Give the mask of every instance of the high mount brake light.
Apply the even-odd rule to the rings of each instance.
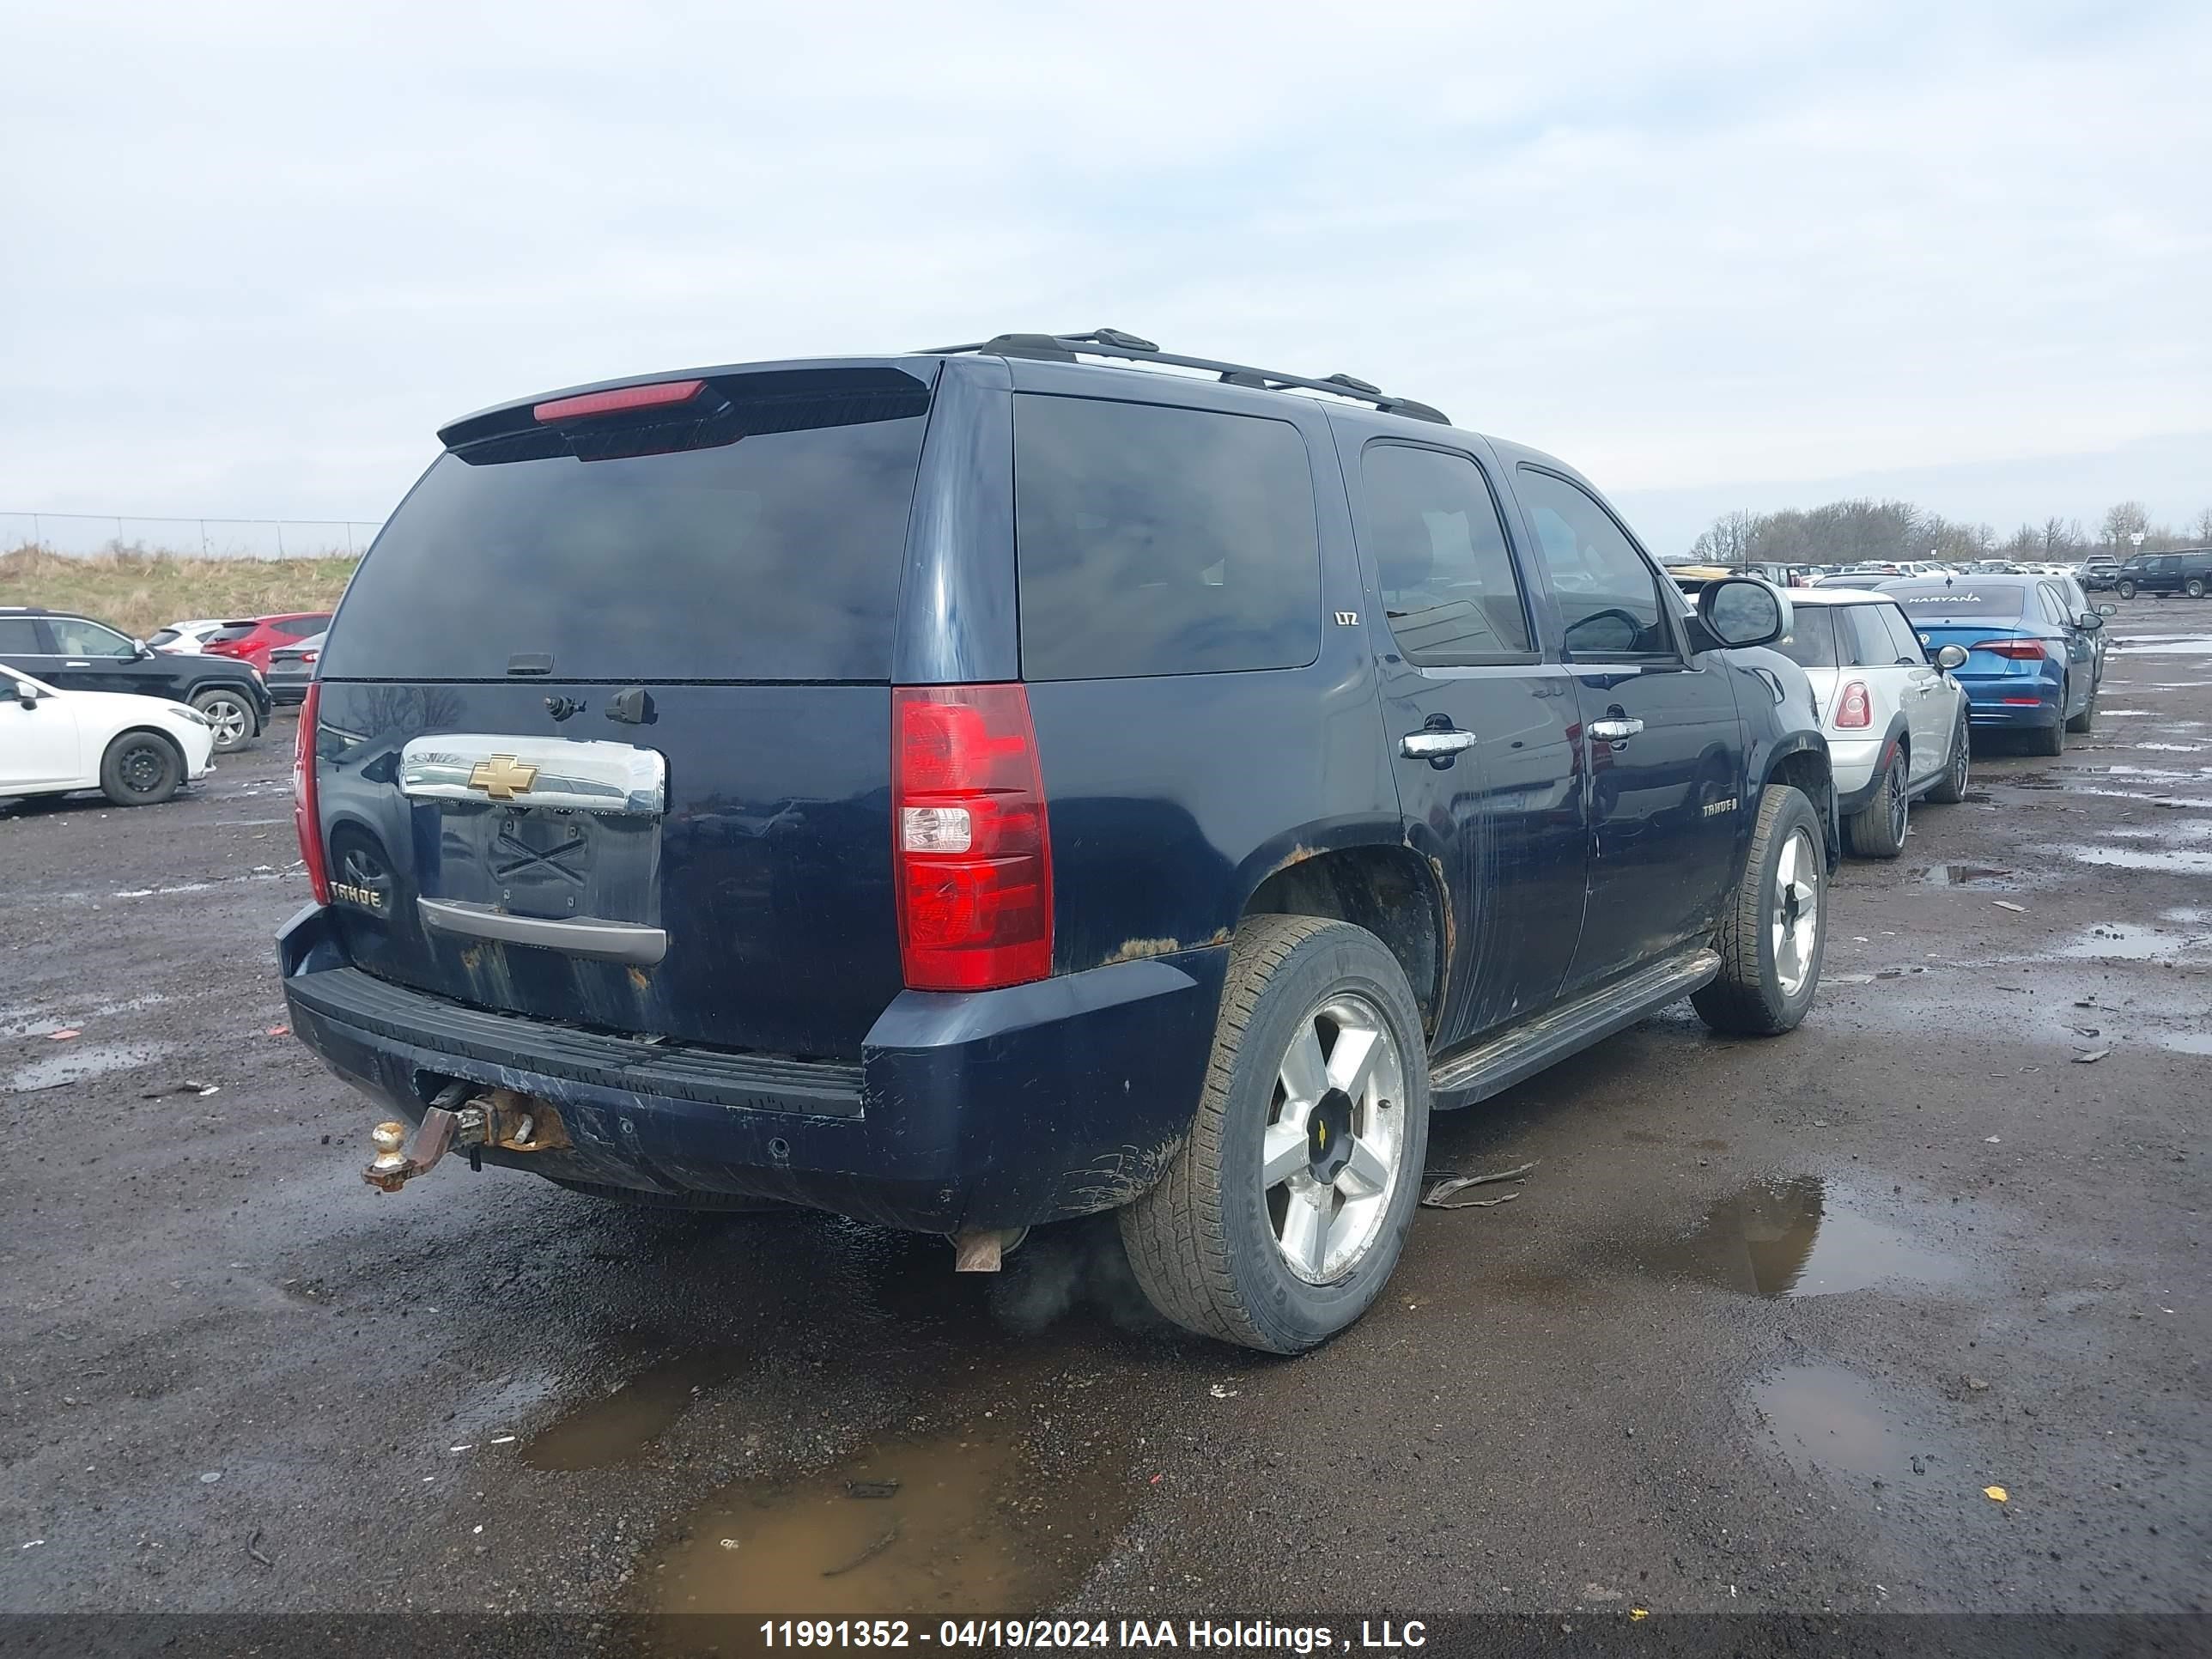
[[[1870,696],[1864,683],[1853,681],[1844,686],[1834,724],[1839,728],[1863,728],[1871,726]]]
[[[538,424],[556,424],[567,421],[600,416],[686,403],[696,398],[706,384],[702,380],[694,379],[625,387],[552,400],[533,406],[532,417]]]
[[[318,904],[329,904],[331,897],[325,847],[319,826],[319,803],[315,770],[315,744],[321,684],[317,681],[307,685],[298,720],[293,772],[295,829],[301,857],[314,900]]]
[[[916,990],[992,989],[1043,978],[1051,971],[1054,900],[1047,808],[1025,686],[1008,684],[896,688],[893,710],[893,829],[899,927],[904,981]]]
[[[2046,654],[2045,647],[2039,641],[2030,638],[2007,638],[1984,641],[1976,643],[1970,648],[1978,652],[1986,652],[2003,659],[2026,661],[2044,659]]]

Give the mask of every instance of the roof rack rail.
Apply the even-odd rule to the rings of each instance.
[[[981,342],[931,349],[922,355],[984,354],[1072,362],[1082,356],[1110,357],[1133,362],[1160,364],[1213,373],[1222,383],[1266,390],[1306,389],[1370,404],[1379,410],[1449,426],[1449,417],[1432,405],[1383,393],[1373,384],[1341,373],[1320,379],[1165,352],[1152,342],[1120,330],[1102,327],[1086,332],[1054,334],[1005,333]]]

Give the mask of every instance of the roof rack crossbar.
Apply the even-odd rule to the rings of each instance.
[[[1371,404],[1381,411],[1448,425],[1448,416],[1431,405],[1383,393],[1372,384],[1342,373],[1320,379],[1167,352],[1149,340],[1112,328],[1101,328],[1087,331],[1054,334],[1007,333],[981,342],[935,348],[921,355],[943,356],[975,353],[1073,362],[1084,355],[1182,368],[1214,374],[1223,383],[1267,390],[1310,390]]]

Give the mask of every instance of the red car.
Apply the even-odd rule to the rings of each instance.
[[[222,655],[247,662],[265,677],[270,668],[270,652],[324,631],[330,622],[330,613],[294,613],[230,622],[208,639],[203,647],[205,653]]]

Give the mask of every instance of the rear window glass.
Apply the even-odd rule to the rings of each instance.
[[[1319,655],[1318,528],[1305,441],[1293,425],[1273,419],[1162,406],[1029,394],[1016,399],[1015,450],[1021,647],[1024,678],[1033,680],[1119,678],[1302,666]]]
[[[1834,626],[1831,607],[1802,605],[1792,606],[1792,630],[1772,646],[1802,666],[1813,669],[1838,666]]]
[[[1945,616],[1982,617],[2015,617],[2023,614],[2029,589],[2027,584],[2002,586],[1961,581],[1952,584],[1915,584],[1893,586],[1886,590],[1916,623],[1941,622]]]
[[[540,428],[493,434],[441,456],[393,516],[354,578],[320,666],[328,678],[501,678],[514,659],[543,664],[554,680],[884,680],[889,678],[906,530],[919,465],[929,392],[922,383],[896,371],[858,369],[738,376],[715,382],[706,412],[579,422],[571,434]]]

